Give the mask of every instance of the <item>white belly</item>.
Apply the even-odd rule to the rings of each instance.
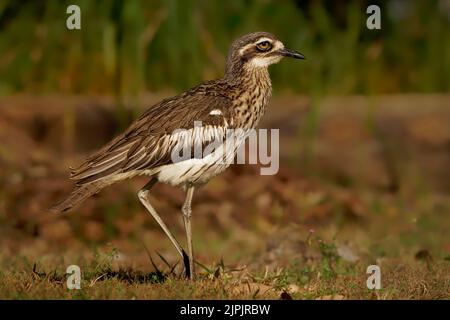
[[[237,150],[240,144],[233,141],[229,143],[227,142],[219,147],[213,152],[202,158],[198,158],[190,159],[167,165],[162,166],[157,169],[157,176],[158,180],[175,186],[190,184],[203,184],[215,176],[221,173],[232,164]]]
[[[211,163],[202,159],[191,159],[179,163],[162,166],[157,175],[158,180],[175,186],[191,184],[203,184],[226,169],[230,164],[211,165]]]

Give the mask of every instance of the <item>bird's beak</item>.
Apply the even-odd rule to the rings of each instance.
[[[305,59],[305,57],[300,53],[296,51],[285,48],[281,49],[277,51],[282,55],[286,57],[289,57],[299,59]]]

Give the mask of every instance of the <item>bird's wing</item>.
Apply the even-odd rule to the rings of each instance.
[[[191,136],[191,143],[204,145],[213,140],[217,140],[225,134],[226,130],[232,126],[232,103],[231,99],[215,92],[209,92],[206,87],[200,86],[173,98],[164,100],[149,109],[124,132],[113,140],[71,172],[71,179],[76,180],[78,186],[108,177],[114,178],[118,174],[138,174],[144,170],[150,170],[159,166],[172,163],[171,152],[184,137]],[[195,121],[201,121],[202,130],[198,131],[194,126]],[[195,123],[197,128],[199,123]]]

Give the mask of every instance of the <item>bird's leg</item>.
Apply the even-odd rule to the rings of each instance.
[[[192,199],[194,191],[194,186],[189,186],[187,190],[186,197],[185,201],[182,207],[182,210],[185,227],[188,247],[189,261],[189,267],[191,271],[191,278],[193,281],[195,275],[194,268],[194,261],[193,250],[192,239],[191,220],[191,216],[192,212],[191,207]]]
[[[166,225],[150,203],[148,199],[148,194],[150,189],[155,185],[158,179],[154,178],[149,182],[139,191],[138,195],[139,199],[148,211],[158,223],[173,244],[183,260],[185,268],[186,275],[189,279],[191,272],[189,261],[189,258],[179,243],[172,234]]]

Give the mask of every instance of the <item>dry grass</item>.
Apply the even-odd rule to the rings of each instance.
[[[4,299],[287,299],[430,299],[448,299],[450,294],[450,264],[445,261],[434,262],[429,269],[426,263],[419,261],[408,261],[393,259],[386,259],[380,263],[382,274],[382,290],[370,290],[366,288],[366,267],[369,262],[347,263],[339,263],[335,274],[328,274],[322,264],[309,264],[300,268],[291,267],[278,269],[275,273],[262,270],[249,270],[245,268],[235,271],[213,267],[214,273],[200,272],[197,279],[191,282],[178,275],[163,275],[154,271],[146,273],[130,269],[118,269],[114,271],[108,267],[101,269],[93,267],[83,267],[82,290],[68,290],[66,286],[66,276],[62,270],[37,267],[31,268],[27,263],[16,261],[0,273],[0,297]]]
[[[125,239],[111,243],[90,245],[73,240],[63,241],[64,245],[39,241],[26,241],[16,255],[4,249],[0,259],[0,298],[9,299],[346,299],[448,299],[450,295],[450,256],[439,249],[447,239],[436,230],[431,235],[426,229],[436,227],[430,220],[423,230],[408,230],[408,223],[402,224],[403,216],[396,219],[383,215],[375,217],[366,217],[370,222],[351,222],[353,218],[331,218],[334,223],[323,223],[314,230],[309,230],[305,227],[292,225],[266,232],[258,228],[251,233],[238,236],[231,231],[231,237],[217,229],[206,231],[207,227],[199,216],[196,230],[197,260],[207,264],[197,266],[198,278],[193,282],[184,279],[183,272],[174,251],[159,230],[155,229],[150,232],[153,240],[143,239],[149,245],[148,252],[141,242]],[[67,276],[64,269],[71,264],[80,265],[82,272],[81,290],[68,290],[66,286]],[[381,266],[381,290],[369,290],[366,286],[366,267],[373,264]],[[426,249],[416,249],[425,243],[429,243]],[[399,209],[387,209],[382,212],[391,213]],[[177,236],[181,238],[183,233],[179,229]],[[217,263],[213,261],[221,257],[225,257]],[[253,238],[259,238],[259,244]]]

